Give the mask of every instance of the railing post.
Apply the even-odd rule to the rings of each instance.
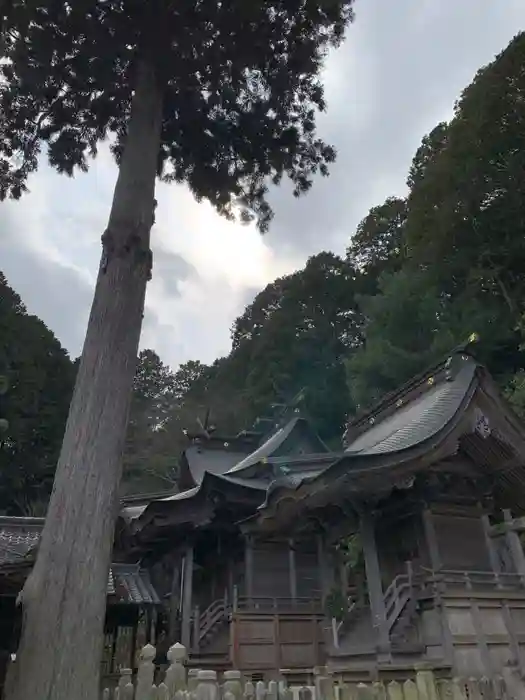
[[[237,613],[238,607],[238,586],[234,584],[233,589],[233,611]]]

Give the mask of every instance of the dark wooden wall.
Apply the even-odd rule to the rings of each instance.
[[[480,514],[464,515],[432,514],[439,553],[443,568],[447,569],[468,570],[490,570],[491,566]]]
[[[287,542],[268,543],[264,542],[255,542],[253,554],[253,597],[289,598],[291,594],[290,589],[289,558],[289,551]]]
[[[295,552],[295,559],[297,583],[297,596],[300,598],[312,598],[320,600],[322,596],[321,583],[321,573],[318,558],[317,546],[314,540],[303,542],[298,542],[294,544]]]

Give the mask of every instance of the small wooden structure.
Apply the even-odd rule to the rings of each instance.
[[[123,667],[137,668],[138,658],[137,652],[148,642],[155,643],[162,607],[161,601],[151,583],[149,572],[134,564],[113,563],[109,573],[107,595],[107,609],[105,627],[105,640],[102,664],[102,675],[106,683],[116,682]],[[16,654],[21,628],[22,611],[16,604],[16,597],[32,567],[37,545],[44,522],[43,518],[6,517],[0,517],[0,678],[4,678],[11,655]]]

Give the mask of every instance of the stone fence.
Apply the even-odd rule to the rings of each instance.
[[[180,644],[175,644],[168,652],[169,667],[162,682],[155,684],[155,647],[146,645],[141,652],[138,671],[134,680],[130,669],[122,669],[117,688],[103,690],[102,700],[525,700],[525,684],[517,671],[509,667],[505,670],[504,677],[471,679],[437,679],[430,670],[415,670],[413,679],[402,683],[394,681],[387,684],[380,682],[368,684],[343,684],[326,674],[314,673],[315,682],[313,686],[289,687],[284,681],[254,682],[244,680],[240,671],[233,670],[225,671],[219,682],[216,671],[191,669],[187,672],[185,667],[186,649]]]

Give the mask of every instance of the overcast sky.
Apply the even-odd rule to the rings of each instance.
[[[270,232],[261,238],[254,229],[225,222],[205,203],[197,204],[183,186],[158,186],[157,223],[153,230],[154,270],[148,293],[142,345],[154,348],[172,367],[192,358],[207,362],[228,353],[231,322],[270,280],[301,267],[308,256],[327,248],[342,254],[358,222],[372,207],[392,195],[404,195],[407,170],[423,135],[452,114],[454,102],[478,69],[501,51],[518,31],[525,29],[525,0],[356,0],[356,21],[349,29],[345,45],[329,57],[324,75],[329,109],[319,122],[322,136],[337,147],[339,157],[330,177],[317,183],[307,196],[295,201],[286,185],[276,191],[273,200],[276,215]],[[100,236],[104,229],[117,173],[108,153],[103,150],[88,174],[69,179],[44,167],[30,180],[30,193],[20,201],[0,204],[0,267],[30,310],[44,320],[75,358],[81,350],[100,252]]]

